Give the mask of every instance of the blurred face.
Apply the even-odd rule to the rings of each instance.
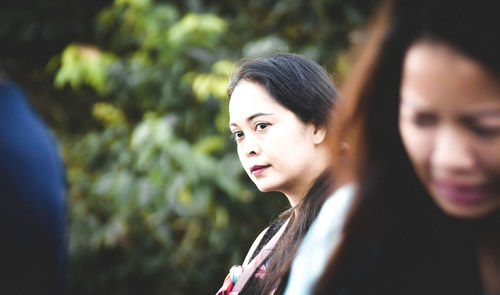
[[[479,64],[444,44],[421,41],[409,48],[403,64],[399,126],[403,142],[419,178],[438,206],[449,215],[462,218],[480,218],[500,209],[500,79],[490,74]]]
[[[241,80],[233,91],[229,105],[230,123],[230,128],[236,140],[238,156],[245,171],[261,191],[279,191],[284,193],[288,196],[300,196],[307,191],[308,187],[313,181],[317,175],[317,166],[322,165],[317,157],[317,145],[323,140],[324,134],[316,130],[314,124],[305,124],[292,112],[275,101],[263,87],[256,83]]]

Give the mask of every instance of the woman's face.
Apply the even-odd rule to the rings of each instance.
[[[245,171],[261,191],[279,191],[288,195],[303,195],[307,190],[313,179],[317,176],[315,170],[320,163],[317,158],[317,145],[323,140],[324,135],[317,131],[313,124],[305,124],[292,112],[275,101],[263,87],[256,83],[241,80],[234,89],[229,105],[230,123],[230,129],[236,140],[238,156]]]
[[[479,64],[444,44],[421,41],[410,47],[406,55],[403,65],[399,122],[400,133],[406,150],[421,181],[439,207],[449,215],[462,218],[480,218],[500,209],[500,79],[490,74]]]

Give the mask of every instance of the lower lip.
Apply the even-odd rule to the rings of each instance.
[[[268,166],[266,167],[260,168],[252,171],[252,173],[251,171],[252,175],[257,176],[261,175],[265,170],[268,170],[266,169],[270,167]]]
[[[444,197],[450,201],[457,204],[464,205],[474,205],[478,203],[482,202],[489,198],[490,194],[488,189],[484,186],[461,186],[452,184],[444,183],[436,183],[435,187],[440,195]]]

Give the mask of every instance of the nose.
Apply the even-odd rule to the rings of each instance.
[[[254,136],[250,135],[246,135],[244,140],[241,144],[241,149],[245,156],[252,156],[257,155],[260,151],[260,147],[258,141]]]
[[[465,135],[456,130],[449,128],[444,128],[437,132],[434,143],[434,147],[431,158],[432,164],[435,168],[442,170],[460,172],[466,172],[474,168],[476,162],[470,141]]]

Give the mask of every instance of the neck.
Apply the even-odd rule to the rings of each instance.
[[[292,192],[284,192],[284,193],[288,200],[291,206],[294,210],[296,215],[297,214],[300,206],[298,206],[304,199],[318,179],[318,177],[328,169],[330,169],[330,163],[329,158],[322,158],[317,160],[318,165],[314,165],[314,169],[309,170],[307,174],[309,176],[302,186],[298,187]]]
[[[290,204],[291,208],[293,208],[296,214],[297,212],[297,205],[301,202],[305,195],[301,197],[299,196],[300,197],[293,196],[289,194],[285,194]]]

